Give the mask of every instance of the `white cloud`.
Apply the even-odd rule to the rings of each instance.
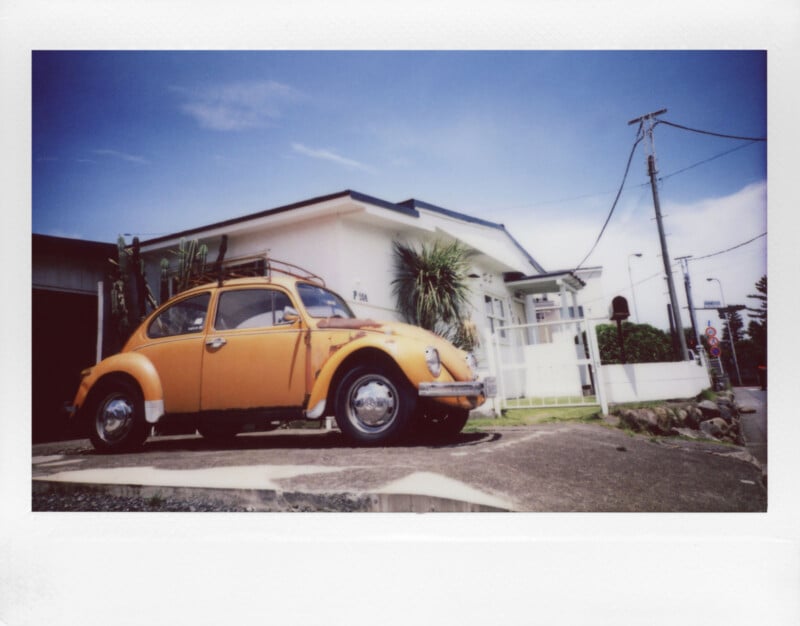
[[[332,162],[350,169],[356,169],[368,172],[374,172],[374,168],[352,159],[340,155],[330,150],[326,149],[311,148],[299,143],[292,143],[292,150],[297,153],[316,159]]]
[[[95,154],[101,156],[105,156],[114,158],[137,164],[149,164],[149,160],[141,156],[110,149],[98,149],[91,151]],[[89,162],[91,160],[83,160]]]
[[[273,81],[245,81],[213,86],[205,89],[193,91],[177,87],[172,90],[185,96],[186,100],[179,108],[205,128],[222,131],[236,131],[270,126],[281,116],[284,106],[300,97],[299,93],[289,86]]]

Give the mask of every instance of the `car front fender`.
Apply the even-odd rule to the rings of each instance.
[[[325,406],[333,383],[341,367],[347,367],[346,361],[352,357],[357,358],[359,353],[366,355],[368,351],[378,351],[393,362],[417,390],[420,383],[437,381],[452,382],[453,378],[444,366],[439,377],[434,379],[425,362],[425,344],[401,336],[379,333],[367,333],[342,345],[326,360],[314,377],[310,395],[306,405],[306,417],[316,419],[332,412],[333,406]]]

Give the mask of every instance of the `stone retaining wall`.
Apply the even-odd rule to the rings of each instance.
[[[662,405],[648,408],[628,409],[624,408],[611,410],[611,414],[619,418],[621,428],[628,428],[636,432],[641,432],[664,436],[676,436],[681,435],[697,439],[705,439],[730,442],[739,445],[744,445],[740,424],[740,407],[735,401],[733,392],[719,392],[715,400],[691,401],[667,401]]]

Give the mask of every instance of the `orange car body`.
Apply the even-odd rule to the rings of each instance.
[[[392,365],[426,403],[467,411],[482,404],[489,388],[477,380],[470,357],[436,334],[407,324],[356,319],[338,296],[312,281],[286,276],[235,279],[206,285],[183,292],[152,313],[131,336],[121,352],[84,371],[73,405],[73,414],[92,412],[92,391],[124,378],[139,388],[145,421],[151,426],[173,416],[225,414],[264,414],[276,419],[317,419],[333,414],[337,387],[349,369],[358,364],[380,362],[384,370]]]

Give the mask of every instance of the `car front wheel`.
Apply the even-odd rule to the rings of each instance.
[[[469,419],[469,410],[460,408],[436,405],[432,403],[420,412],[417,425],[420,437],[435,442],[443,442],[454,439],[461,431]]]
[[[415,403],[414,390],[401,374],[392,372],[386,368],[375,366],[358,366],[346,374],[342,380],[336,396],[335,409],[337,424],[344,435],[357,442],[373,444],[394,442],[404,435],[410,425]]]
[[[104,384],[98,391],[97,398],[90,416],[90,441],[99,452],[115,452],[132,450],[140,446],[148,436],[149,428],[144,416],[144,404],[141,392],[135,384],[123,381]]]

